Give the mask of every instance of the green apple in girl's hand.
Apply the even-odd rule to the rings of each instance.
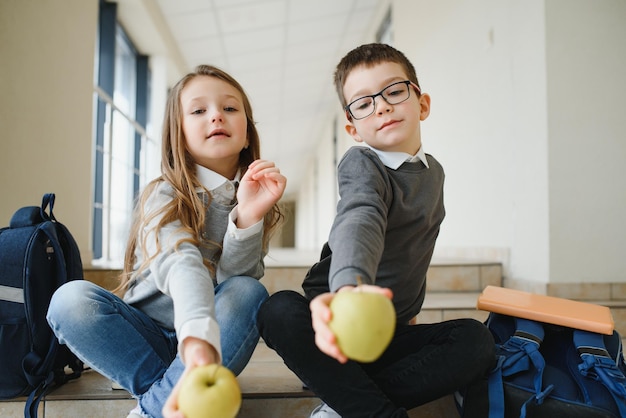
[[[346,357],[361,362],[372,362],[379,358],[386,349],[392,338],[395,330],[396,316],[393,304],[389,298],[381,294],[359,290],[358,285],[354,291],[346,291],[336,294],[330,304],[332,316],[329,326],[337,338],[337,344]]]
[[[241,391],[235,376],[230,370],[223,366],[216,364],[211,364],[204,366],[199,366],[190,371],[181,384],[178,400],[179,408],[184,414],[186,418],[235,418],[241,406],[242,398]]]

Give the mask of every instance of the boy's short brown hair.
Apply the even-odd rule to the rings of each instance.
[[[402,52],[386,44],[378,43],[371,43],[362,45],[348,52],[341,60],[337,66],[334,77],[335,88],[343,108],[348,104],[343,94],[343,87],[346,79],[350,72],[355,68],[362,65],[369,67],[384,62],[392,62],[401,65],[405,71],[409,79],[419,87],[419,84],[414,66]]]

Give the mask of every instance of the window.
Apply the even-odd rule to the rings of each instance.
[[[149,120],[148,107],[150,76],[147,57],[139,54],[116,19],[116,3],[100,2],[99,45],[96,56],[96,86],[94,90],[95,110],[95,161],[93,208],[93,239],[92,246],[94,263],[121,265],[130,225],[135,198],[147,180],[153,178],[155,173],[148,173],[146,162],[149,155],[154,155],[159,146],[152,138],[148,137],[146,128]]]

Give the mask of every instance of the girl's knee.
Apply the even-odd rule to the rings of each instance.
[[[248,276],[236,276],[230,278],[219,285],[218,290],[217,288],[218,294],[224,295],[229,294],[250,304],[258,305],[267,299],[269,295],[264,285],[260,283],[260,281]]]
[[[56,290],[51,298],[47,314],[48,322],[52,325],[53,322],[66,321],[76,318],[82,318],[86,317],[86,310],[90,308],[95,293],[93,288],[97,285],[85,280],[74,280],[64,284]]]
[[[51,299],[49,307],[49,313],[68,309],[72,306],[85,295],[85,285],[83,280],[74,280],[64,284],[55,291]]]
[[[242,321],[256,321],[257,312],[259,308],[268,297],[268,293],[264,286],[259,281],[249,277],[238,276],[230,278],[218,286],[216,290],[215,301],[215,309],[218,322],[223,323],[228,323]]]
[[[252,298],[261,302],[265,301],[269,296],[268,292],[264,285],[259,281],[255,279],[248,277],[243,277],[246,279],[246,283],[245,287]]]

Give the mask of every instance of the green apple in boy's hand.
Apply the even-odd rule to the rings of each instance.
[[[226,367],[216,364],[210,364],[197,367],[190,371],[181,384],[178,400],[179,410],[183,412],[186,418],[235,418],[241,406],[242,398],[240,388],[234,374]]]
[[[332,315],[329,326],[335,335],[338,347],[347,358],[361,362],[372,362],[379,358],[388,346],[394,334],[396,321],[395,309],[391,300],[383,294],[365,291],[361,290],[359,285],[354,290],[337,293],[330,303],[330,308]]]

